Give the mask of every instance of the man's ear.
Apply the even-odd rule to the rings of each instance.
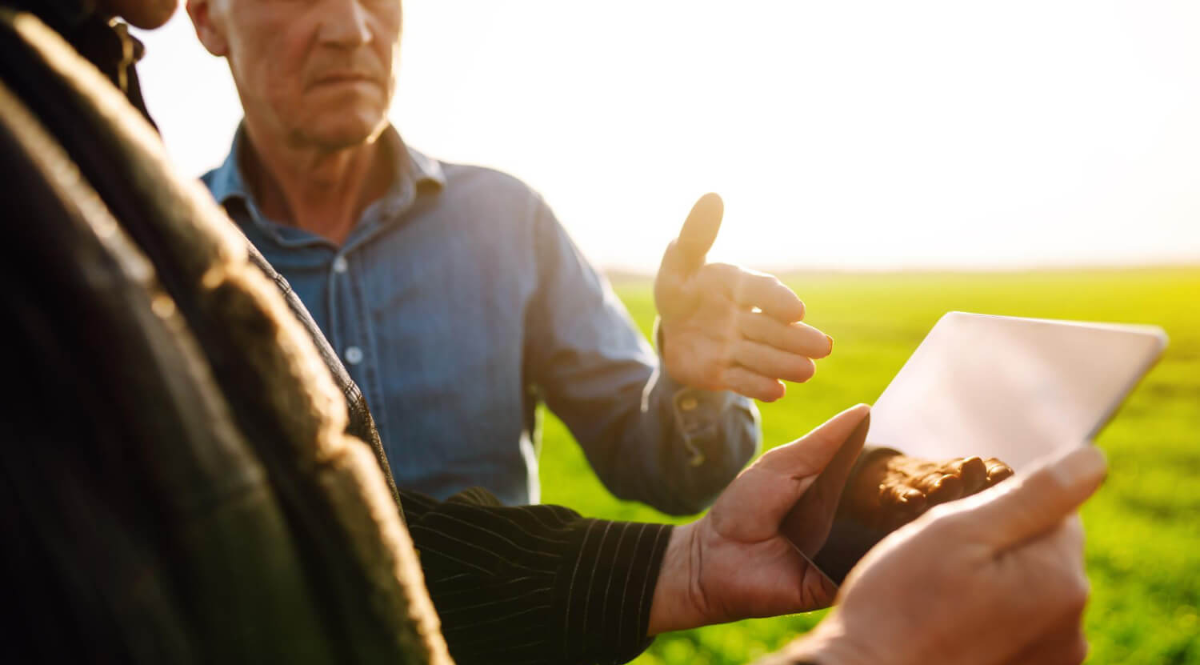
[[[228,55],[228,43],[224,33],[224,16],[220,14],[224,8],[220,6],[213,6],[222,4],[217,0],[187,0],[186,9],[191,19],[198,38],[207,50],[214,56],[223,57]]]

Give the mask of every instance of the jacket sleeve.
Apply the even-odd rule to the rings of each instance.
[[[545,203],[535,195],[533,217],[539,288],[527,314],[527,371],[551,410],[565,422],[606,487],[619,498],[640,501],[668,514],[692,514],[707,508],[757,451],[760,440],[758,415],[752,401],[729,392],[711,392],[688,387],[673,381],[604,278],[582,256]]]
[[[504,507],[483,489],[471,488],[443,502],[401,489],[402,505],[450,653],[459,665],[474,663],[618,663],[632,660],[650,644],[647,632],[651,604],[671,526],[586,519],[568,509],[551,505]]]

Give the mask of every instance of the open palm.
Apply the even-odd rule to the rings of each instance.
[[[706,262],[706,255],[716,238],[723,216],[723,202],[715,193],[701,197],[688,216],[677,239],[666,250],[655,283],[655,301],[659,313],[666,370],[675,381],[706,390],[731,390],[751,398],[772,401],[784,396],[784,381],[804,382],[816,371],[813,359],[827,357],[832,349],[832,338],[801,321],[806,310],[799,297],[775,277],[733,265]]]

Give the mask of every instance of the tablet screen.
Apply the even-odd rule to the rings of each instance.
[[[1166,345],[1166,334],[1158,327],[1068,322],[952,312],[941,318],[873,406],[866,445],[896,449],[910,457],[938,461],[975,456],[1001,459],[1020,474],[1044,458],[1093,439],[1141,378],[1152,367]],[[804,552],[833,580],[839,583],[862,555],[887,534],[841,518],[818,553]]]
[[[1130,391],[1155,362],[1166,344],[1166,335],[1157,327],[1081,323],[993,316],[953,312],[942,317],[874,405],[867,444],[898,449],[910,456],[936,460],[977,455],[1002,459],[1019,473],[1043,457],[1091,440],[1115,412]]]

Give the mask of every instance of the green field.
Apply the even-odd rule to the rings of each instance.
[[[1092,647],[1091,664],[1200,664],[1200,269],[1147,269],[1118,271],[999,273],[800,274],[786,280],[808,304],[807,321],[836,338],[834,356],[818,363],[817,375],[806,385],[790,385],[786,399],[762,407],[765,444],[768,448],[794,439],[850,404],[874,401],[935,321],[949,310],[1051,318],[1158,324],[1166,329],[1172,340],[1166,355],[1098,440],[1110,459],[1109,481],[1082,512],[1088,531],[1087,561],[1094,589],[1086,627]],[[638,663],[702,665],[744,663],[786,643],[819,620],[818,614],[741,622],[660,637]],[[542,452],[543,502],[563,504],[590,516],[648,521],[669,519],[641,505],[616,501],[599,483],[561,423],[547,415]],[[654,315],[649,283],[618,283],[617,290],[644,331],[649,329]]]

